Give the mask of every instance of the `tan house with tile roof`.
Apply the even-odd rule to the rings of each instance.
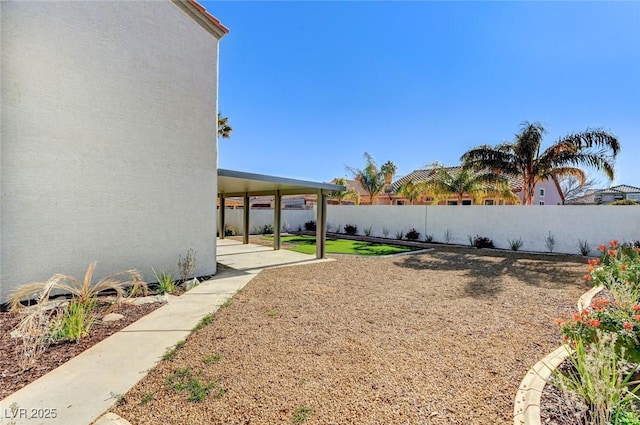
[[[398,191],[403,184],[410,181],[419,182],[425,182],[434,178],[438,168],[430,168],[416,170],[393,182],[390,186],[388,192],[380,196],[380,204],[409,205],[409,200],[402,196],[398,195]],[[565,202],[558,180],[554,179],[537,184],[535,192],[534,205],[561,205]],[[519,197],[522,202],[523,196],[523,180],[519,177],[508,177],[509,183],[512,189]],[[433,203],[432,199],[429,194],[425,194],[415,201],[413,205],[429,205]],[[496,198],[486,198],[481,202],[485,205],[495,205],[506,204],[503,200]],[[440,205],[456,205],[457,201],[453,195],[449,200],[439,202]],[[444,167],[448,173],[455,174],[462,169],[457,165],[456,167]],[[463,205],[472,205],[473,201],[471,197],[463,198]]]

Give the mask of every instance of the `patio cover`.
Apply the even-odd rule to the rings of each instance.
[[[274,221],[274,249],[280,250],[281,209],[281,195],[290,195],[316,194],[318,202],[317,201],[316,258],[325,258],[326,228],[326,208],[328,195],[335,191],[345,191],[346,187],[338,185],[244,172],[224,169],[218,169],[218,195],[220,199],[219,220],[219,232],[220,238],[224,238],[225,198],[234,197],[243,197],[243,243],[249,243],[249,219],[250,213],[249,196],[275,196]]]

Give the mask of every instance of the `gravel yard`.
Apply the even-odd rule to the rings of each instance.
[[[513,401],[518,385],[528,369],[560,343],[559,333],[553,319],[574,309],[577,298],[589,288],[582,278],[586,261],[574,256],[541,256],[440,246],[430,253],[381,258],[340,256],[333,262],[264,270],[214,316],[212,323],[191,335],[172,360],[164,360],[124,397],[113,410],[134,424],[226,424],[512,424]]]

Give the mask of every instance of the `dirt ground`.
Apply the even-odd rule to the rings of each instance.
[[[191,335],[172,360],[164,360],[127,394],[113,410],[134,424],[502,424],[512,424],[513,399],[524,373],[543,356],[557,347],[561,338],[553,319],[574,310],[577,298],[589,288],[583,280],[586,260],[571,256],[537,256],[507,252],[441,247],[434,252],[387,258],[340,256],[333,262],[264,270],[216,314],[211,324]]]

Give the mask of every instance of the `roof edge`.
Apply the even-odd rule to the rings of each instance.
[[[229,29],[221,23],[219,19],[210,14],[197,0],[172,0],[172,2],[182,9],[209,32],[216,37],[220,39],[229,33]]]

